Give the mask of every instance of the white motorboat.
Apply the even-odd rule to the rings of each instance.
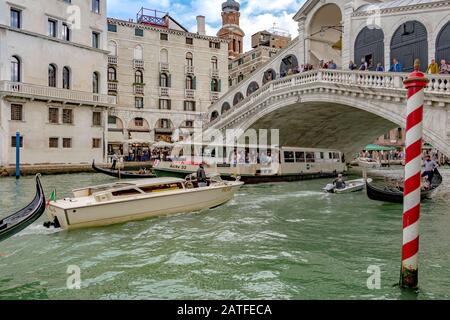
[[[144,179],[136,181],[126,181],[74,190],[73,197],[51,202],[47,211],[47,216],[49,220],[45,225],[69,230],[83,228],[104,226],[152,217],[187,212],[192,212],[217,207],[229,201],[244,183],[238,180],[234,181],[224,181],[218,176],[208,176],[208,184],[204,187],[193,179],[167,178]]]
[[[378,169],[382,167],[382,166],[381,162],[375,160],[370,158],[358,158],[357,161],[359,167],[373,169]]]
[[[345,181],[345,188],[339,189],[333,184],[328,184],[323,190],[329,193],[335,193],[339,194],[355,192],[364,190],[367,180],[367,183],[371,183],[373,179],[355,179],[357,180],[353,180]]]

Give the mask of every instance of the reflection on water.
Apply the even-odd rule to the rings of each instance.
[[[424,204],[421,226],[420,292],[418,296],[404,293],[394,286],[399,277],[402,218],[402,206],[370,201],[364,193],[337,195],[322,193],[321,188],[329,181],[323,180],[244,186],[234,199],[224,206],[212,210],[153,219],[102,228],[63,232],[42,228],[43,218],[18,235],[0,244],[0,299],[206,299],[337,299],[427,299],[450,298],[450,253],[447,246],[450,241],[450,219],[448,207],[450,203],[450,170],[441,170],[444,177],[444,184],[433,200]],[[9,214],[27,204],[34,195],[34,182],[32,177],[18,180],[0,179],[0,215]],[[69,191],[77,187],[111,182],[115,179],[96,174],[44,176],[42,180],[47,195],[56,187],[59,198],[72,195]],[[380,266],[382,273],[382,290],[367,290],[367,268],[372,265]],[[67,269],[71,264],[81,268],[81,290],[67,290]]]

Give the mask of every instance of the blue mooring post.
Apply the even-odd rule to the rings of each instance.
[[[19,179],[20,177],[20,142],[20,132],[16,132],[16,179]]]

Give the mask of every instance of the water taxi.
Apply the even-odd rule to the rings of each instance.
[[[237,146],[231,147],[227,146],[211,145],[206,146],[191,144],[186,151],[186,147],[181,145],[174,148],[171,161],[155,161],[153,168],[154,174],[159,177],[182,177],[196,171],[200,163],[205,163],[205,172],[219,174],[224,180],[232,180],[239,175],[246,184],[267,182],[292,181],[317,178],[328,178],[347,171],[346,165],[342,160],[342,153],[337,150],[306,148],[263,146]],[[197,155],[188,151],[198,148]]]
[[[337,187],[333,184],[328,184],[323,190],[329,193],[343,194],[348,193],[356,192],[364,190],[366,183],[371,183],[373,179],[367,179],[367,180],[363,178],[364,179],[360,179],[345,181],[345,187],[340,189],[336,188]]]
[[[192,212],[217,207],[229,201],[244,183],[240,181],[224,181],[218,176],[210,175],[206,177],[208,182],[206,186],[197,183],[195,179],[161,178],[145,179],[134,181],[126,181],[74,190],[73,197],[51,202],[46,214],[49,221],[43,224],[47,227],[61,228],[67,230],[83,228],[104,226],[152,217],[187,212]]]

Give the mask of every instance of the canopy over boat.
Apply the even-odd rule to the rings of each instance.
[[[26,228],[34,222],[44,213],[45,209],[45,197],[43,189],[38,174],[36,177],[36,193],[34,198],[31,203],[24,208],[9,216],[0,221],[0,241],[4,240],[11,237]]]
[[[368,144],[364,149],[364,150],[369,151],[395,151],[396,149],[395,147],[383,146],[378,145],[374,144]]]

